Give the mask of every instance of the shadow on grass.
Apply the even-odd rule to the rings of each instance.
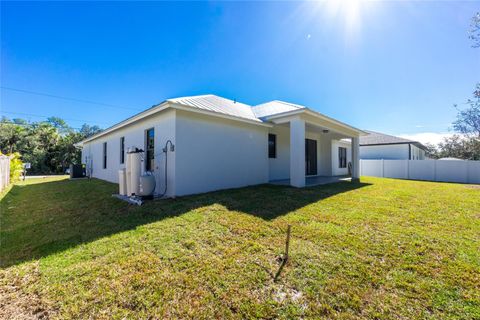
[[[133,229],[141,225],[180,215],[195,209],[218,203],[230,210],[250,214],[268,221],[310,204],[337,194],[364,187],[370,184],[358,182],[343,182],[301,189],[284,186],[264,185],[220,191],[174,199],[151,201],[140,207],[130,205],[111,196],[117,189],[117,185],[99,180],[67,180],[55,181],[24,185],[15,185],[0,202],[2,227],[0,231],[0,267],[6,267],[59,252],[80,244],[85,243],[120,232]]]

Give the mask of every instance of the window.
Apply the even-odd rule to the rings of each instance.
[[[120,162],[122,165],[125,161],[125,137],[121,137],[120,140]]]
[[[269,134],[268,137],[268,154],[269,158],[276,158],[276,135],[274,134]]]
[[[146,130],[146,170],[149,171],[154,171],[154,153],[155,155],[154,148],[154,128],[153,128]]]
[[[104,142],[103,145],[103,169],[106,169],[107,167],[107,142]]]
[[[346,168],[347,166],[347,149],[343,147],[339,147],[338,151],[339,161],[339,168]]]

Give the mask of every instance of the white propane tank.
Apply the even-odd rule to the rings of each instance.
[[[122,195],[127,195],[127,184],[126,173],[126,169],[122,169],[118,171],[119,177],[119,194]]]
[[[145,174],[141,176],[140,177],[139,195],[142,196],[148,196],[152,195],[155,189],[156,183],[155,178],[153,175],[149,174]]]

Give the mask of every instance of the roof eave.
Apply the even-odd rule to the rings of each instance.
[[[114,125],[90,137],[79,142],[78,144],[83,146],[83,144],[99,138],[110,133],[126,126],[130,124],[161,111],[167,109],[169,101],[163,101],[162,103],[155,105],[150,108],[145,110]]]
[[[293,110],[280,113],[269,116],[263,117],[266,121],[269,121],[281,118],[304,113],[316,117],[320,118],[320,119],[332,122],[340,126],[353,131],[357,133],[361,136],[369,134],[364,131],[337,120],[305,107],[297,110]]]

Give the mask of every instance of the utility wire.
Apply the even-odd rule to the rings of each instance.
[[[39,115],[40,114],[24,113],[18,112],[6,111],[2,110],[0,113],[12,114],[28,116],[38,117],[47,118],[47,119],[51,116]],[[109,123],[101,122],[91,122],[87,120],[75,119],[70,118],[66,118],[60,117],[61,119],[71,121],[75,121],[87,123],[92,124],[94,123],[99,124],[109,125]]]
[[[105,107],[121,109],[138,111],[142,111],[141,109],[126,107],[108,104],[100,102],[98,102],[87,100],[60,96],[51,94],[32,91],[20,89],[9,87],[4,86],[0,86],[1,89],[24,93],[35,95],[43,96],[60,99],[73,101],[90,104],[100,105]]]

